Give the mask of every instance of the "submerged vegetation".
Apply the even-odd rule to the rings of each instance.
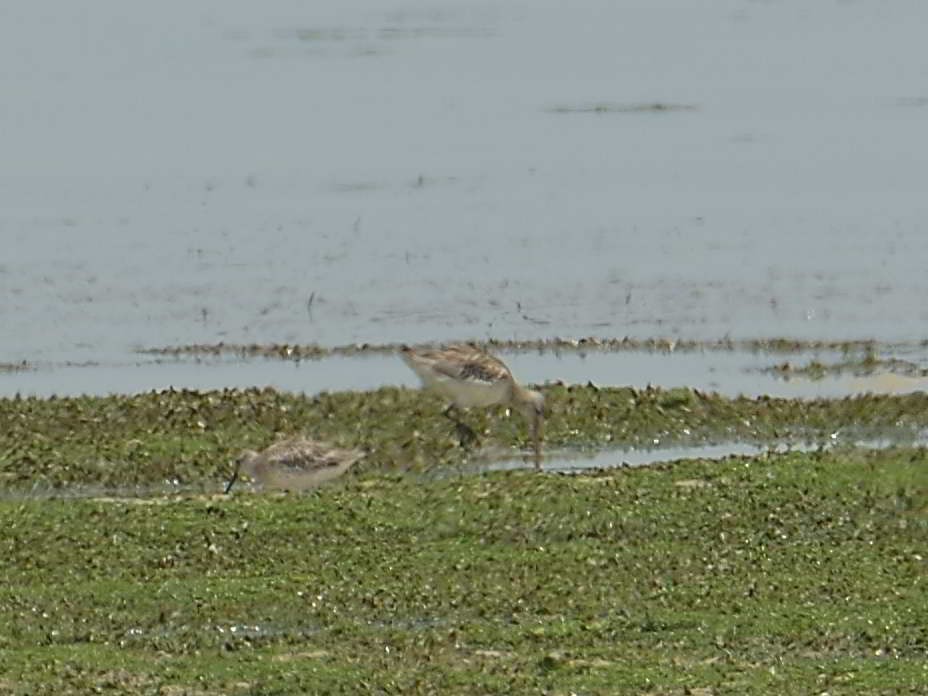
[[[911,361],[898,358],[882,358],[874,351],[869,351],[857,356],[849,356],[842,360],[834,362],[826,362],[816,359],[811,360],[804,364],[795,364],[787,360],[770,367],[765,371],[787,379],[794,377],[803,377],[807,379],[818,380],[832,375],[851,374],[861,376],[874,374],[879,372],[918,378],[928,376],[928,370]]]
[[[462,476],[458,468],[470,455],[458,443],[437,399],[417,391],[386,387],[372,392],[296,395],[269,390],[167,391],[127,396],[0,400],[0,518],[5,577],[0,596],[0,692],[201,694],[378,693],[919,693],[928,679],[928,554],[928,455],[923,448],[774,454],[567,475],[524,471]],[[611,444],[826,436],[842,428],[918,430],[928,425],[928,396],[864,396],[839,400],[731,399],[699,391],[546,386],[550,414],[546,435],[550,446],[599,447]],[[368,452],[341,482],[307,495],[217,494],[238,451],[297,431]],[[467,416],[486,440],[518,448],[526,443],[523,423],[501,409]],[[206,491],[151,497],[69,497],[74,488],[142,486],[174,481]]]
[[[872,340],[852,340],[830,341],[781,338],[742,340],[724,339],[706,341],[663,338],[609,338],[590,336],[578,338],[564,337],[520,340],[501,340],[495,339],[472,342],[479,348],[490,351],[504,350],[511,351],[590,352],[594,351],[609,352],[631,351],[660,352],[745,351],[776,354],[791,354],[812,351],[838,351],[848,356],[873,354],[880,345],[888,349],[902,347],[909,344],[879,344]],[[337,355],[350,356],[370,354],[397,353],[401,348],[401,344],[389,343],[380,344],[362,343],[330,347],[317,344],[288,344],[266,343],[240,344],[219,342],[214,344],[196,344],[142,348],[138,351],[143,354],[174,357],[215,357],[225,355],[239,357],[258,357],[291,360],[313,360]],[[916,343],[923,348],[928,346],[928,340]]]

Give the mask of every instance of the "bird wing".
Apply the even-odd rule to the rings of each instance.
[[[273,444],[266,451],[267,456],[278,465],[288,469],[299,470],[334,467],[341,465],[350,459],[352,464],[362,457],[363,453],[356,450],[344,450],[332,447],[325,443],[305,438],[291,438]]]
[[[509,370],[502,361],[472,346],[462,344],[450,346],[443,350],[425,352],[422,356],[427,358],[436,372],[454,379],[478,381],[492,383],[509,379],[511,375]]]
[[[333,448],[321,454],[319,458],[320,466],[329,467],[337,467],[346,464],[353,464],[364,456],[361,451],[352,449],[348,450]]]

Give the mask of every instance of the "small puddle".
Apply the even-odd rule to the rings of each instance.
[[[691,459],[721,460],[733,456],[751,456],[839,449],[852,449],[881,450],[899,446],[912,447],[928,447],[928,432],[898,431],[875,437],[859,437],[848,434],[835,433],[824,438],[766,443],[732,442],[688,445],[684,444],[650,448],[644,447],[613,448],[590,452],[571,450],[550,450],[545,454],[542,469],[550,472],[579,473],[602,469],[647,466]],[[472,462],[463,469],[469,473],[534,469],[533,456],[528,453],[513,457],[511,451],[487,451],[479,462]]]

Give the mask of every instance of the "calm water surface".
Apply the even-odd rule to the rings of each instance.
[[[18,3],[0,9],[0,85],[6,98],[0,114],[0,362],[33,361],[37,371],[0,374],[0,394],[132,391],[157,387],[274,384],[305,391],[406,382],[388,361],[313,364],[146,362],[133,354],[136,347],[223,341],[346,343],[594,335],[612,336],[877,338],[888,342],[921,339],[928,328],[928,199],[923,192],[928,156],[924,37],[928,5],[913,0],[834,3],[726,1],[527,2],[352,0],[328,6],[294,0],[162,2],[136,5],[104,0],[88,5]],[[703,385],[750,392],[768,387],[737,383],[744,366],[619,358],[609,365],[533,358],[516,369],[525,379]]]

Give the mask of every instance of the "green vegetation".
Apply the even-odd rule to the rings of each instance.
[[[819,380],[829,376],[844,374],[869,375],[879,372],[886,372],[911,377],[923,377],[928,376],[927,370],[910,361],[896,358],[882,358],[872,351],[856,356],[846,356],[844,360],[828,363],[815,359],[811,360],[805,364],[798,365],[786,360],[771,367],[765,371],[786,378],[799,376],[814,380]]]
[[[230,462],[244,448],[263,448],[279,434],[303,433],[345,447],[358,447],[369,454],[356,468],[361,472],[444,471],[464,463],[469,453],[462,449],[448,420],[441,416],[442,400],[415,390],[384,388],[366,393],[345,392],[306,397],[267,389],[229,390],[218,392],[167,391],[125,396],[42,399],[0,399],[0,487],[17,491],[86,485],[115,487],[160,485],[169,480],[186,486],[215,487],[230,474]],[[882,435],[886,430],[915,432],[928,426],[928,396],[920,394],[901,396],[866,395],[838,400],[812,400],[729,398],[684,388],[673,390],[551,386],[544,388],[549,414],[544,432],[548,447],[600,448],[608,446],[737,441],[761,443],[792,438],[826,441],[835,431],[850,430],[855,436]],[[525,447],[527,434],[523,419],[499,409],[488,412],[475,411],[466,417],[488,443]]]
[[[655,469],[621,470],[575,477],[524,472],[426,481],[408,476],[362,478],[306,496],[161,499],[154,502],[40,501],[0,503],[6,578],[0,598],[0,644],[6,685],[13,693],[115,691],[193,693],[418,692],[596,692],[707,693],[917,693],[928,680],[928,604],[925,600],[928,471],[923,450],[874,454],[792,455],[713,462],[693,461]]]
[[[455,473],[464,456],[435,400],[407,390],[383,389],[374,392],[301,397],[268,390],[152,393],[128,397],[0,400],[0,467],[7,495],[1,500],[0,693],[288,694],[293,693],[502,693],[805,694],[922,693],[928,680],[928,455],[923,449],[797,453],[604,471],[572,476],[527,471],[466,476]],[[922,395],[805,402],[729,399],[682,389],[672,391],[551,387],[549,436],[556,443],[634,442],[690,430],[694,438],[764,436],[790,431],[830,431],[844,424],[925,426],[928,402]],[[298,430],[370,451],[369,459],[342,481],[308,495],[181,495],[146,498],[20,497],[34,480],[54,487],[135,485],[172,478],[218,488],[235,451]],[[470,415],[489,440],[516,445],[525,442],[524,424],[499,413]]]

